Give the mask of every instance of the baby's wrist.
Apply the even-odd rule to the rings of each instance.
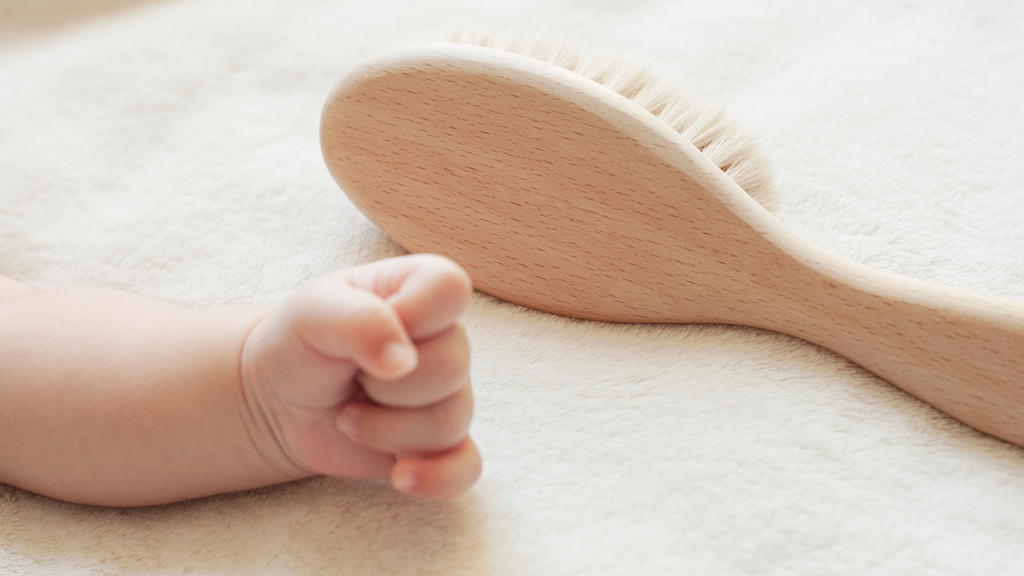
[[[251,324],[239,349],[237,366],[240,412],[252,448],[266,465],[269,472],[279,476],[279,481],[288,481],[310,476],[315,474],[300,464],[290,449],[281,425],[279,410],[280,403],[267,376],[267,370],[261,364],[260,351],[267,345],[262,340],[268,337],[267,326],[275,309],[267,307],[243,306],[238,314],[250,317]]]

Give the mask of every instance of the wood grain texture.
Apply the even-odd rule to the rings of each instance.
[[[432,45],[385,53],[361,65],[338,84],[325,105],[321,128],[323,152],[332,175],[362,212],[408,251],[441,253],[464,265],[481,291],[533,308],[573,317],[620,322],[688,322],[738,324],[778,331],[811,341],[845,356],[961,421],[1008,441],[1024,445],[1024,303],[936,285],[868,268],[830,253],[808,242],[769,214],[680,136],[646,111],[606,88],[562,69],[522,56],[474,46]]]

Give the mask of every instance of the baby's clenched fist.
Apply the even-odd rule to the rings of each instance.
[[[472,410],[467,337],[458,319],[468,304],[473,290],[468,275],[452,261],[433,255],[415,255],[384,260],[321,276],[299,288],[285,304],[255,326],[246,341],[242,356],[242,384],[252,424],[252,439],[269,463],[287,474],[304,475],[315,473],[358,478],[390,478],[396,489],[428,499],[450,498],[464,492],[480,476],[480,456],[468,433]]]

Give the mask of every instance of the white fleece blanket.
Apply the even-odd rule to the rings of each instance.
[[[470,22],[498,30],[545,31],[616,56],[648,63],[665,78],[722,103],[759,137],[775,166],[784,198],[779,217],[814,242],[867,265],[963,288],[1024,300],[1024,3],[990,1],[641,0],[474,2],[463,0],[330,1],[218,0],[0,1],[0,272],[43,289],[88,282],[197,306],[280,301],[297,285],[325,271],[403,252],[350,205],[322,165],[317,122],[326,93],[347,68],[366,56],[432,30]],[[121,510],[70,505],[0,485],[0,573],[18,575],[97,574],[610,574],[1024,574],[1024,450],[975,432],[831,352],[787,336],[739,327],[615,325],[553,317],[478,294],[465,318],[473,346],[477,410],[472,431],[486,459],[483,476],[470,494],[443,505],[416,501],[377,483],[321,478],[161,507]]]

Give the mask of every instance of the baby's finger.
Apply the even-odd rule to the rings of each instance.
[[[459,445],[447,451],[428,455],[402,456],[391,470],[391,483],[397,490],[423,498],[437,500],[452,498],[466,491],[479,477],[482,467],[480,455],[471,438],[467,437]]]
[[[365,374],[361,376],[360,381],[367,395],[380,404],[396,407],[414,407],[430,405],[453,394],[468,384],[469,378],[470,348],[462,325],[457,323],[451,327],[437,335],[417,343],[419,361],[415,370],[402,378],[394,380],[384,380]]]
[[[443,257],[429,254],[418,254],[403,257],[388,259],[353,268],[347,271],[349,282],[354,286],[369,290],[386,299],[395,309],[412,339],[417,340],[430,337],[450,326],[466,308],[472,295],[472,283],[467,273],[453,261]]]
[[[441,401],[427,407],[407,409],[386,407],[368,403],[349,403],[340,411],[337,422],[338,428],[352,440],[375,450],[388,453],[425,452],[445,450],[457,445],[466,437],[472,416],[473,405],[471,388],[467,385],[456,393]]]
[[[379,296],[349,285],[344,277],[344,272],[322,276],[300,288],[282,309],[290,323],[285,332],[292,334],[299,345],[305,344],[316,352],[332,359],[349,359],[367,373],[381,379],[398,378],[407,374],[416,366],[417,352],[395,311]]]

